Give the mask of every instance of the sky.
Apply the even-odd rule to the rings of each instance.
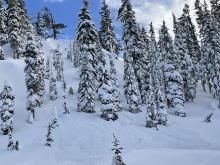
[[[194,7],[194,0],[132,0],[133,7],[136,13],[136,17],[139,23],[143,26],[147,28],[151,21],[154,25],[157,32],[158,31],[162,22],[162,19],[166,21],[171,33],[172,33],[172,13],[174,12],[178,18],[181,14],[185,3],[189,4],[192,11]],[[36,13],[44,7],[48,7],[53,13],[57,22],[63,23],[69,26],[63,31],[64,35],[61,38],[73,38],[77,26],[78,20],[78,16],[80,9],[82,5],[82,0],[26,0],[26,2],[29,14],[32,16],[36,15]],[[97,28],[99,27],[99,23],[100,19],[99,13],[101,6],[101,0],[89,0],[90,4],[90,12],[92,19],[96,24]],[[106,0],[110,7],[112,11],[112,17],[114,21],[114,26],[119,36],[121,25],[116,19],[117,11],[121,4],[121,0]],[[192,17],[194,18],[194,12],[191,12]]]

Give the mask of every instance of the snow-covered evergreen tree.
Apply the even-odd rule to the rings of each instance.
[[[189,51],[189,54],[192,60],[193,64],[195,68],[196,69],[199,64],[200,58],[201,60],[201,55],[200,48],[197,37],[195,30],[195,26],[193,25],[192,20],[190,14],[189,5],[186,4],[183,10],[183,14],[182,15],[178,20],[178,22],[183,29],[184,34],[185,32],[187,43],[187,47]]]
[[[90,113],[95,112],[95,97],[97,81],[97,57],[95,57],[97,52],[97,41],[98,37],[96,29],[94,24],[91,20],[91,18],[88,11],[88,2],[89,1],[85,0],[83,2],[83,7],[79,15],[80,22],[78,26],[77,35],[77,41],[79,45],[81,53],[81,58],[82,64],[81,62],[80,78],[80,82],[78,91],[79,93],[77,111]]]
[[[151,60],[152,62],[151,58],[149,42],[149,38],[145,29],[143,28],[141,29],[139,29],[139,33],[138,34],[141,41],[138,45],[139,45],[139,49],[144,55],[142,59],[141,60],[141,64],[140,62],[141,67],[138,74],[139,74],[139,88],[140,90],[142,103],[145,104],[147,99],[146,96],[148,95],[150,83],[149,80],[150,80]]]
[[[50,99],[52,100],[56,100],[58,97],[57,84],[55,83],[57,83],[56,79],[57,81],[56,76],[52,71],[51,73],[50,82],[49,83],[49,87]]]
[[[53,50],[53,65],[55,69],[56,73],[56,77],[58,81],[62,81],[63,64],[63,60],[61,52],[57,49],[55,50]]]
[[[62,73],[63,81],[62,79],[63,87],[63,97],[62,95],[63,99],[63,102],[64,114],[69,114],[70,112],[67,106],[66,92],[66,87],[67,89],[65,80],[64,75],[64,70]]]
[[[111,14],[111,12],[108,5],[107,4],[105,0],[102,0],[102,6],[100,14],[101,15],[101,19],[99,35],[100,42],[103,48],[108,51],[115,54],[118,54],[120,49],[120,44],[119,44],[113,29],[112,20],[110,16]]]
[[[68,94],[70,95],[74,95],[74,92],[72,87],[70,87],[69,90]]]
[[[38,102],[39,106],[42,106],[44,102],[45,88],[45,70],[44,57],[43,46],[41,38],[40,39],[37,35],[35,38],[37,45],[39,45],[39,52],[38,56],[39,60],[38,59],[39,65],[39,82],[38,86],[39,86],[38,98]],[[30,27],[33,28],[33,26]]]
[[[125,47],[124,50],[124,77],[125,85],[124,87],[125,91],[125,95],[127,99],[127,103],[129,104],[129,111],[132,112],[136,113],[140,111],[141,99],[140,91],[139,87],[141,86],[141,82],[140,84],[142,78],[140,73],[141,69],[141,60],[143,56],[143,55],[138,46],[141,41],[139,37],[138,32],[139,32],[135,17],[135,14],[132,8],[132,6],[130,0],[125,0],[127,1],[122,1],[122,4],[118,12],[118,18],[123,24],[123,38]]]
[[[110,78],[113,89],[113,96],[117,111],[122,111],[122,107],[120,97],[120,93],[119,84],[117,76],[117,73],[114,62],[113,58],[110,54],[109,59],[110,57]]]
[[[51,60],[49,56],[47,56],[46,64],[45,71],[45,78],[48,79],[50,78],[50,75],[51,71],[50,73],[51,67]]]
[[[2,122],[1,125],[1,129],[4,135],[7,135],[8,133],[13,131],[13,124],[14,106],[14,101],[15,97],[13,93],[11,85],[7,82],[4,83],[4,88],[0,95],[0,99],[2,103],[2,104],[0,108],[0,114]]]
[[[195,31],[195,27],[192,22],[190,15],[189,5],[186,4],[183,10],[183,14],[182,15],[178,20],[178,22],[179,26],[177,26],[177,30],[180,25],[181,28],[180,33],[183,37],[186,43],[185,42],[187,49],[188,53],[187,54],[189,55],[190,59],[185,59],[189,61],[191,58],[192,63],[190,67],[192,68],[190,72],[191,72],[192,76],[191,74],[192,79],[195,79],[193,83],[194,83],[194,86],[192,90],[194,96],[191,96],[194,98],[189,98],[193,100],[195,97],[197,82],[198,80],[201,76],[199,72],[201,69],[200,70],[200,65],[201,55],[200,48]],[[178,29],[177,32],[178,34]],[[187,98],[186,99],[187,101]]]
[[[150,40],[149,42],[150,48],[149,48],[151,60],[151,68],[152,86],[153,94],[155,98],[156,109],[157,113],[157,124],[166,125],[167,123],[167,108],[165,98],[165,94],[162,90],[160,79],[164,80],[163,79],[163,73],[161,72],[161,68],[160,57],[157,44],[153,26],[151,22],[150,27]]]
[[[168,107],[174,107],[174,113],[179,116],[186,116],[186,114],[184,110],[184,99],[183,86],[182,77],[179,72],[179,60],[174,47],[173,44],[171,37],[166,26],[165,21],[164,21],[162,26],[160,30],[159,43],[160,54],[162,61],[162,67],[164,80],[164,84],[166,97],[166,101],[168,105]]]
[[[133,113],[137,113],[141,111],[140,109],[141,103],[140,94],[134,71],[132,64],[132,61],[128,61],[131,60],[131,57],[126,56],[125,58],[128,60],[126,60],[127,64],[125,64],[127,68],[126,67],[127,71],[125,75],[124,74],[125,78],[124,79],[126,80],[124,88],[125,88],[125,94],[127,101],[128,106],[129,104],[129,111]]]
[[[0,44],[1,46],[7,43],[8,36],[7,33],[7,28],[6,24],[7,18],[7,14],[6,10],[4,6],[4,1],[2,0],[0,0]]]
[[[67,104],[66,95],[64,91],[63,96],[63,102],[64,114],[69,114],[70,112],[67,106]]]
[[[188,5],[186,5],[184,9],[184,14],[180,17],[178,22],[176,26],[177,27],[175,35],[174,46],[175,52],[179,61],[180,71],[180,73],[183,79],[183,85],[185,100],[186,102],[195,100],[196,94],[196,88],[197,84],[196,71],[195,67],[191,58],[191,52],[189,44],[190,27],[188,27],[187,16],[189,11],[188,9]],[[188,31],[187,32],[187,27],[188,29]]]
[[[99,91],[99,95],[101,102],[101,110],[102,114],[101,117],[108,121],[110,120],[114,121],[118,119],[118,116],[115,102],[113,97],[114,88],[113,90],[112,84],[110,79],[109,74],[107,70],[105,70],[103,77],[103,83]]]
[[[14,52],[14,58],[20,58],[22,50],[22,43],[21,32],[20,25],[21,21],[19,13],[20,12],[19,7],[17,1],[13,0],[8,0],[8,38],[12,48],[13,48]]]
[[[47,139],[46,137],[46,141],[45,145],[51,147],[53,142],[54,142],[52,135],[52,131],[53,129],[52,124],[49,123],[48,127],[47,136],[46,134]]]
[[[114,134],[113,138],[114,136],[113,147],[115,147],[111,150],[114,151],[114,156],[112,161],[112,165],[127,165],[123,162],[121,154],[121,151],[123,148],[119,146],[119,141],[115,136]]]
[[[30,121],[31,119],[35,119],[35,110],[38,106],[42,105],[44,86],[44,75],[42,71],[42,68],[44,68],[43,60],[39,45],[36,41],[34,36],[33,33],[29,32],[28,35],[28,41],[26,46],[25,55],[26,58],[25,59],[26,66],[25,67],[25,78],[27,90],[27,100],[28,98],[27,105],[27,111],[29,111],[30,112],[29,117]]]
[[[147,98],[147,110],[146,123],[146,127],[148,128],[157,127],[158,121],[158,117],[157,108],[155,94],[154,90],[152,86],[152,77],[150,77],[150,83],[149,90]]]

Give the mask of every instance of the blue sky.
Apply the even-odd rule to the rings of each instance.
[[[194,7],[194,0],[132,0],[134,10],[136,11],[136,17],[139,23],[143,25],[144,27],[148,27],[151,21],[152,21],[155,26],[156,31],[158,31],[162,22],[162,19],[166,21],[171,33],[172,33],[172,13],[174,12],[178,17],[182,13],[182,9],[186,3],[190,5],[192,10]],[[82,0],[26,0],[27,6],[30,15],[34,14],[44,7],[47,6],[53,13],[57,21],[66,24],[68,27],[62,32],[66,33],[61,38],[72,38],[74,34],[78,21],[78,14],[82,5]],[[99,25],[100,18],[99,13],[101,6],[101,0],[90,0],[90,12],[92,19],[96,24],[97,28]],[[120,6],[122,0],[106,0],[113,12],[112,16],[115,20],[116,12]],[[120,33],[120,22],[115,21],[114,24],[116,31]],[[191,13],[192,17],[195,13]]]
[[[29,14],[33,15],[34,14],[44,7],[47,6],[53,13],[57,21],[65,24],[69,26],[64,30],[65,35],[64,33],[63,37],[65,38],[66,37],[73,37],[74,32],[76,28],[78,21],[78,14],[82,5],[82,0],[64,0],[61,2],[51,2],[54,0],[47,0],[49,1],[41,0],[26,0],[26,2]],[[101,1],[97,0],[90,0],[90,13],[91,15],[93,20],[97,25],[98,27],[100,17],[99,16],[99,12],[101,4]]]

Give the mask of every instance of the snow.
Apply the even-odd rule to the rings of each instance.
[[[57,165],[110,165],[113,157],[112,147],[113,135],[114,133],[119,140],[121,145],[124,149],[122,151],[122,158],[127,165],[144,165],[148,164],[155,165],[186,165],[219,165],[220,159],[220,111],[217,107],[217,103],[210,94],[203,92],[201,87],[198,88],[197,97],[193,103],[186,104],[185,109],[187,113],[187,118],[182,118],[172,115],[170,110],[168,115],[169,123],[168,127],[163,126],[159,126],[158,130],[145,128],[146,110],[137,114],[133,114],[127,111],[127,106],[125,100],[123,102],[123,112],[119,113],[119,120],[112,122],[108,122],[100,118],[101,112],[101,107],[99,103],[96,109],[97,113],[91,114],[76,112],[77,100],[77,92],[79,80],[79,70],[75,69],[70,61],[64,60],[64,70],[67,89],[73,87],[74,95],[67,95],[67,105],[70,110],[70,115],[63,115],[62,83],[58,82],[58,90],[59,98],[55,101],[49,100],[49,81],[46,81],[46,97],[45,105],[36,111],[36,121],[32,124],[27,124],[28,113],[25,108],[26,104],[26,90],[24,80],[24,61],[11,59],[11,55],[4,61],[0,61],[0,92],[3,88],[3,85],[5,80],[11,84],[16,97],[15,102],[15,116],[14,121],[15,125],[13,135],[14,139],[18,139],[22,147],[21,151],[15,151],[11,152],[7,150],[8,136],[4,136],[0,134],[0,165],[35,165],[39,164],[44,165],[50,164]],[[54,107],[56,107],[59,120],[59,127],[53,131],[54,142],[52,147],[45,146],[46,140],[47,128],[49,123],[53,117],[54,111]],[[59,45],[61,51],[65,57],[70,41],[66,40],[61,40],[57,41],[51,40],[44,41],[44,48],[45,56],[51,56],[51,49],[55,48]],[[119,82],[122,94],[123,78],[123,61],[120,57],[119,60],[115,60],[115,65],[118,72]],[[204,117],[213,112],[214,114],[211,123],[204,122]],[[4,47],[5,52],[10,52],[9,48]]]

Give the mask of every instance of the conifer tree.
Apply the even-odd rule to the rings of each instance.
[[[195,94],[196,93],[196,89],[198,78],[201,77],[199,73],[198,73],[200,70],[200,64],[201,56],[200,47],[198,43],[197,37],[195,31],[195,27],[192,22],[190,15],[189,5],[186,4],[183,10],[183,12],[182,16],[178,19],[178,23],[182,30],[181,34],[183,35],[186,41],[186,46],[188,50],[188,54],[190,57],[192,61],[192,69],[191,73],[193,78],[195,79],[194,84],[194,90],[193,88]]]
[[[115,67],[113,58],[110,54],[109,59],[110,57],[110,78],[113,89],[113,96],[117,111],[122,111],[122,109],[120,97],[120,92],[118,80],[117,76],[117,72]]]
[[[31,123],[33,122],[32,119],[35,119],[35,110],[38,106],[42,105],[44,86],[44,75],[42,71],[42,68],[44,68],[43,60],[42,56],[38,42],[36,42],[35,38],[32,32],[29,32],[28,35],[28,41],[26,46],[25,55],[26,58],[25,59],[26,66],[25,67],[25,78],[27,90],[27,100],[28,98],[27,105],[27,111],[29,111],[30,112],[29,117],[29,122]]]
[[[119,146],[119,142],[117,138],[116,139],[115,135],[112,136],[114,137],[113,146],[114,148],[111,150],[114,151],[114,155],[112,165],[126,165],[123,161],[121,155],[121,150],[124,149]]]
[[[7,43],[8,36],[7,35],[7,28],[6,24],[7,18],[7,14],[6,10],[4,6],[4,1],[2,0],[0,0],[0,44],[1,46]]]
[[[136,79],[133,67],[132,66],[132,62],[131,62],[127,60],[127,72],[124,76],[126,77],[123,79],[127,80],[127,81],[124,87],[125,89],[125,95],[127,99],[127,103],[129,106],[129,111],[133,113],[137,113],[141,111],[140,108],[141,102],[140,98],[140,94],[137,81],[136,80]],[[129,57],[124,57],[127,58],[130,60],[132,59]]]
[[[206,85],[210,86],[209,87],[209,91],[211,92],[211,76],[213,60],[213,53],[210,43],[212,43],[213,42],[209,40],[214,37],[213,36],[212,19],[210,11],[209,12],[208,7],[206,1],[204,1],[204,4],[201,4],[200,1],[197,0],[195,4],[197,19],[196,19],[199,26],[200,31],[201,45],[201,61],[200,63],[202,67],[201,72],[201,78],[203,89],[205,92],[206,90]]]
[[[149,42],[150,48],[149,48],[151,60],[151,65],[150,67],[152,80],[152,84],[153,94],[155,98],[156,109],[157,113],[157,124],[166,125],[167,123],[167,108],[165,98],[165,94],[163,90],[162,92],[160,79],[164,80],[163,79],[163,74],[161,71],[160,54],[159,56],[158,46],[157,44],[153,26],[151,22],[150,27],[150,40]],[[151,81],[151,78],[150,79]]]
[[[52,135],[52,131],[53,129],[52,124],[49,123],[48,128],[48,129],[46,137],[47,137],[45,145],[51,147],[53,142],[54,142]]]
[[[56,100],[58,97],[57,84],[55,83],[57,83],[55,74],[52,72],[51,73],[50,82],[49,83],[49,87],[50,99],[52,100]]]
[[[151,56],[150,52],[149,39],[146,30],[144,28],[140,29],[139,27],[139,34],[138,32],[139,37],[141,40],[138,45],[139,49],[140,50],[142,54],[144,54],[143,58],[141,60],[141,64],[140,62],[141,67],[138,74],[140,75],[138,76],[142,78],[139,78],[139,87],[141,95],[141,100],[143,104],[145,104],[147,99],[146,96],[148,95],[150,83],[149,81],[150,77],[151,63]]]
[[[38,53],[39,62],[38,60],[39,66],[39,80],[38,87],[39,85],[38,99],[39,97],[38,102],[39,106],[42,106],[44,102],[45,88],[45,75],[44,58],[43,45],[41,39],[37,36],[36,35],[36,39],[35,39],[38,46],[39,44],[39,55]],[[33,28],[31,25],[31,29]]]
[[[187,46],[189,50],[190,56],[192,60],[194,67],[197,67],[197,63],[198,65],[201,58],[200,46],[199,45],[195,28],[194,23],[193,25],[192,20],[190,14],[189,5],[186,4],[183,10],[183,14],[178,20],[180,25],[184,26],[183,28],[185,32],[188,32],[187,37]]]
[[[91,20],[91,18],[88,11],[88,2],[89,1],[85,0],[83,2],[83,7],[79,15],[80,22],[78,26],[77,35],[77,42],[78,42],[81,53],[81,58],[82,64],[81,62],[80,78],[80,82],[78,91],[79,93],[77,111],[82,112],[92,113],[95,112],[95,96],[97,81],[97,57],[95,57],[95,56],[97,52],[97,41],[98,37],[96,29],[94,24]]]
[[[112,86],[108,71],[106,70],[105,69],[103,83],[100,90],[99,91],[99,96],[102,104],[101,107],[102,114],[101,117],[108,121],[110,120],[114,121],[118,119],[118,114],[115,112],[117,111],[115,103],[113,94],[113,90],[114,90]]]
[[[63,102],[64,114],[69,114],[70,112],[67,106],[67,104],[66,95],[64,91],[63,98]]]
[[[56,77],[58,81],[62,81],[63,64],[63,61],[61,52],[57,49],[53,51],[53,65],[55,69],[56,73]]]
[[[110,9],[105,0],[102,0],[102,6],[100,14],[101,15],[101,19],[99,35],[100,42],[103,48],[108,51],[112,53],[118,54],[120,49],[120,46],[117,39],[113,29],[112,20],[110,17],[111,13]]]
[[[51,71],[50,73],[51,65],[51,60],[49,56],[47,56],[46,64],[45,73],[45,78],[48,79],[50,78],[50,75]]]
[[[3,48],[0,46],[0,60],[4,60],[5,59],[4,54]]]
[[[152,77],[150,77],[149,92],[147,98],[147,110],[146,123],[146,127],[148,128],[157,127],[158,121],[158,116],[156,104],[156,100],[154,90],[152,86]]]
[[[195,100],[196,95],[196,88],[197,84],[196,73],[195,67],[192,58],[191,60],[192,51],[189,42],[191,42],[189,38],[191,37],[190,34],[192,29],[189,27],[187,20],[188,22],[187,16],[189,13],[188,5],[187,4],[184,8],[184,12],[182,16],[180,17],[178,22],[176,26],[177,28],[175,35],[174,45],[175,51],[177,55],[180,62],[179,64],[180,68],[180,73],[183,79],[183,85],[185,100],[186,102]],[[192,42],[191,45],[193,44]]]
[[[17,1],[13,0],[8,0],[8,38],[12,48],[13,48],[14,52],[14,58],[20,58],[22,50],[22,42],[21,33],[20,24],[21,20],[19,16],[19,7]]]
[[[186,114],[183,108],[184,108],[184,99],[183,86],[182,77],[179,72],[179,61],[178,57],[176,53],[176,50],[174,46],[170,35],[166,26],[165,21],[164,21],[162,26],[160,30],[159,43],[160,54],[162,61],[163,66],[162,67],[164,80],[164,84],[166,97],[166,101],[168,105],[168,107],[174,107],[174,114],[178,115],[179,116],[186,116]]]
[[[142,79],[140,72],[141,68],[141,60],[143,57],[143,55],[138,46],[141,41],[138,34],[138,28],[135,17],[135,14],[132,8],[131,2],[128,0],[124,1],[122,1],[122,4],[118,12],[118,18],[123,24],[123,38],[125,47],[124,50],[124,63],[125,61],[124,68],[124,76],[125,86],[124,86],[126,98],[127,98],[127,102],[129,105],[129,111],[136,113],[140,111],[141,98],[140,91],[139,87],[141,86],[141,77]]]
[[[11,85],[7,82],[4,83],[4,88],[0,95],[0,99],[2,103],[1,108],[1,121],[2,119],[1,129],[4,135],[8,134],[11,130],[12,133],[13,129],[13,123],[14,107],[14,103],[15,97],[13,93]]]
[[[62,73],[63,81],[62,79],[63,87],[63,102],[64,114],[69,114],[70,112],[67,106],[66,93],[66,83],[64,77],[64,70]]]
[[[69,90],[68,94],[69,92],[69,95],[74,95],[74,92],[72,87],[70,87]]]

